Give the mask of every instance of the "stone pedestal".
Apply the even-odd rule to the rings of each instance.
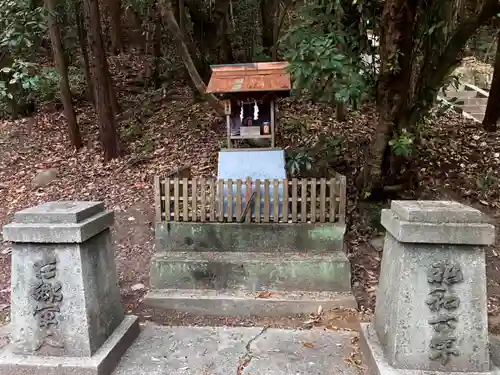
[[[489,354],[485,259],[485,246],[494,243],[495,227],[486,223],[480,211],[455,202],[425,201],[393,201],[390,210],[383,210],[381,223],[387,230],[385,242],[373,324],[362,324],[361,342],[366,365],[372,374],[433,374],[437,371],[449,373],[500,373],[491,363]]]
[[[12,223],[4,227],[4,239],[13,242],[12,256],[11,334],[11,343],[0,352],[0,374],[18,374],[67,375],[72,374],[99,375],[110,374],[139,332],[137,317],[125,315],[121,303],[110,232],[114,217],[113,212],[105,211],[103,202],[51,202],[16,213]]]

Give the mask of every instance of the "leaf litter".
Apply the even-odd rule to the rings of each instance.
[[[166,95],[159,90],[131,90],[132,86],[124,80],[127,74],[116,70],[140,71],[143,63],[127,55],[121,61],[111,61],[123,111],[119,117],[121,138],[128,151],[123,157],[105,164],[102,158],[96,117],[89,105],[79,105],[76,110],[85,146],[78,152],[70,149],[62,112],[41,110],[32,117],[14,121],[0,120],[0,225],[6,225],[17,210],[52,200],[103,200],[108,208],[115,210],[117,223],[113,231],[120,287],[128,311],[147,316],[153,315],[140,305],[147,288],[133,291],[132,285],[148,285],[149,261],[154,250],[153,231],[154,227],[153,178],[157,175],[166,175],[184,166],[190,167],[193,177],[214,177],[216,173],[217,154],[225,139],[224,125],[205,104],[193,102],[189,87],[173,84]],[[360,204],[354,182],[362,167],[365,152],[375,131],[376,113],[371,105],[349,114],[345,122],[336,121],[333,106],[312,103],[303,97],[281,100],[278,109],[277,145],[281,147],[295,149],[314,148],[322,136],[331,135],[344,139],[341,153],[333,168],[347,177],[348,187],[347,224],[347,253],[353,267],[353,290],[362,310],[353,314],[363,321],[373,313],[381,255],[368,243],[381,232],[367,217]],[[494,223],[499,225],[500,191],[500,135],[485,133],[479,125],[456,114],[451,113],[437,119],[421,133],[419,171],[421,180],[417,194],[423,199],[453,199],[480,208],[492,217]],[[500,259],[495,255],[500,251],[497,243],[488,256],[489,295],[488,304],[490,314],[499,314],[500,288]],[[303,327],[325,326],[333,330],[343,327],[340,317],[327,318],[339,312],[320,311],[296,322]],[[0,245],[0,266],[5,270],[0,276],[0,289],[8,291],[0,294],[0,303],[9,304],[10,254],[8,243]],[[57,177],[46,186],[32,190],[32,181],[39,172],[51,168],[57,168]],[[177,322],[181,319],[191,319],[195,324],[200,321],[183,316],[163,316],[165,322]],[[245,320],[236,318],[217,320],[229,324],[251,324]],[[257,293],[256,298],[271,298],[274,292],[265,291]]]

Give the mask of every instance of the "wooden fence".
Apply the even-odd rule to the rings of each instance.
[[[211,222],[258,222],[267,223],[272,222],[293,223],[302,222],[321,223],[330,222],[345,223],[346,197],[346,177],[339,175],[335,178],[276,180],[230,180],[174,178],[166,179],[155,178],[155,195],[156,221]]]

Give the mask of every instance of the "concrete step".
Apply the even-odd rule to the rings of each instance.
[[[161,222],[156,225],[155,233],[156,243],[158,251],[205,252],[247,252],[251,253],[268,252],[317,252],[342,250],[345,230],[345,225],[336,223],[277,223],[252,223],[248,224],[234,223],[167,222]]]
[[[280,292],[261,293],[265,298],[259,298],[259,294],[243,290],[223,290],[219,291],[208,289],[202,290],[198,289],[190,290],[165,289],[150,291],[146,296],[144,302],[147,306],[155,308],[202,315],[223,316],[284,316],[317,313],[320,306],[325,310],[340,308],[358,308],[357,303],[351,292],[344,293],[328,292],[310,292],[306,291],[296,292]]]
[[[489,98],[468,98],[464,100],[464,105],[469,106],[481,106],[486,107],[488,99]]]
[[[486,113],[471,113],[470,115],[476,119],[477,120],[481,122],[483,121],[485,114]]]
[[[350,265],[348,259],[342,251],[333,251],[328,253],[314,254],[269,253],[227,252],[169,252],[159,253],[153,256],[151,267],[151,289],[227,289],[238,289],[243,288],[251,291],[268,290],[284,290],[288,291],[301,290],[346,292],[350,291],[351,286]]]
[[[468,105],[462,105],[464,106],[460,106],[461,110],[471,114],[474,113],[484,113],[486,109],[486,106]]]
[[[448,90],[447,92],[446,90],[446,97],[444,97],[448,100],[450,100],[453,98],[461,99],[470,98],[476,98],[477,96],[477,92],[475,91],[470,90],[472,91],[467,90],[461,91]]]

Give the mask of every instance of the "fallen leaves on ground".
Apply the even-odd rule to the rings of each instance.
[[[17,210],[52,200],[103,200],[108,208],[115,210],[117,223],[113,231],[120,284],[123,298],[128,301],[127,311],[133,311],[142,301],[145,290],[131,287],[139,284],[148,285],[149,262],[154,249],[153,233],[154,221],[153,177],[157,175],[165,175],[183,166],[190,166],[194,177],[213,177],[216,172],[218,150],[224,145],[225,133],[223,123],[217,120],[207,105],[193,102],[190,89],[173,83],[166,97],[160,90],[146,90],[136,85],[138,76],[121,71],[139,72],[143,64],[134,57],[122,56],[112,64],[123,110],[119,117],[121,139],[128,152],[121,158],[104,163],[99,142],[97,120],[91,106],[79,104],[76,110],[85,146],[78,152],[70,148],[63,112],[41,110],[32,117],[14,121],[0,121],[0,225],[6,225]],[[278,102],[277,146],[292,149],[313,148],[324,135],[345,139],[334,170],[347,176],[348,188],[347,220],[348,228],[346,237],[347,251],[353,270],[353,289],[362,309],[361,315],[369,316],[373,311],[381,254],[370,245],[370,239],[379,236],[380,229],[376,227],[382,205],[375,206],[375,220],[370,220],[358,200],[354,183],[364,161],[364,151],[374,134],[376,119],[374,108],[367,106],[349,114],[345,122],[336,122],[334,106],[312,103],[304,98],[290,98]],[[453,199],[478,207],[490,215],[499,226],[500,190],[500,134],[485,133],[478,124],[452,113],[431,121],[431,125],[421,131],[422,140],[419,145],[421,182],[418,194],[422,199]],[[489,298],[488,305],[490,313],[499,313],[500,288],[496,280],[500,280],[500,259],[492,254],[488,255]],[[0,304],[8,304],[10,297],[10,251],[5,243],[0,248],[0,266],[4,271],[0,276]],[[45,186],[34,189],[32,183],[37,173],[52,168],[57,169],[57,177]],[[341,319],[329,323],[323,312],[304,319],[307,327],[327,322],[327,326],[342,328]],[[273,292],[263,290],[255,298],[270,298]],[[497,243],[493,250],[498,254],[500,250]]]

